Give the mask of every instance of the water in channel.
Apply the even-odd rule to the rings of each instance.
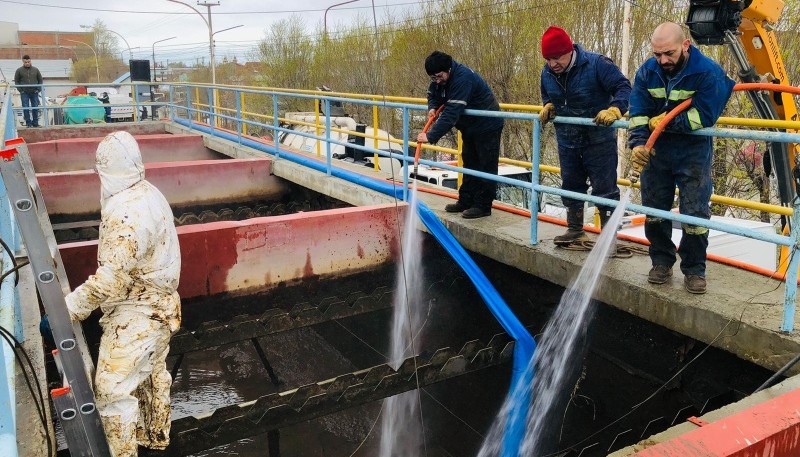
[[[417,217],[417,189],[415,180],[411,193],[411,197],[403,227],[401,258],[397,268],[396,291],[394,297],[389,362],[393,369],[398,369],[403,360],[418,353],[420,345],[419,331],[425,314],[421,305],[424,278],[422,260],[422,232],[416,229]],[[385,399],[382,407],[381,428],[380,457],[403,457],[424,455],[423,433],[419,397],[419,390],[416,389]]]
[[[580,374],[579,370],[588,345],[587,332],[596,308],[591,298],[598,283],[600,274],[606,263],[612,247],[616,245],[616,231],[604,227],[578,276],[570,283],[537,343],[537,347],[527,370],[533,370],[534,379],[531,386],[517,386],[531,389],[530,396],[509,394],[479,452],[479,457],[507,455],[534,456],[548,455],[557,451],[560,430],[552,425],[560,425],[569,396],[568,389],[572,389]],[[506,419],[515,398],[530,398],[525,434],[518,454],[503,454],[503,441],[507,423]],[[630,189],[621,196],[620,203],[608,222],[607,227],[619,227],[624,213],[624,207],[630,199]]]

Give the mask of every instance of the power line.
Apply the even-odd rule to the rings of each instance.
[[[148,11],[126,10],[78,7],[57,5],[52,5],[28,2],[9,0],[0,0],[0,3],[5,3],[50,8],[87,11],[139,14],[157,14],[180,15],[191,15],[194,13],[175,11]],[[223,12],[215,12],[214,15],[234,15],[245,14],[249,15],[256,14],[288,14],[301,13],[324,12],[325,8],[318,9],[275,10],[267,11],[245,11]],[[386,8],[400,6],[414,5],[428,3],[427,1],[419,1],[415,2],[407,2],[394,4],[380,5],[375,7]],[[371,6],[340,7],[338,10],[346,10],[371,9]]]

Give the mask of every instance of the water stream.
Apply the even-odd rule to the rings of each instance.
[[[561,424],[570,394],[575,386],[587,347],[587,332],[596,308],[591,298],[599,281],[600,273],[606,264],[610,250],[615,246],[616,231],[603,229],[578,276],[569,284],[538,342],[535,354],[527,369],[533,372],[534,379],[529,396],[531,403],[526,422],[526,430],[523,442],[517,454],[506,452],[502,449],[506,420],[514,398],[527,398],[514,392],[509,393],[479,452],[479,457],[519,455],[524,456],[543,456],[558,450],[560,430],[557,426]],[[624,207],[630,199],[630,189],[623,194],[607,226],[618,227],[624,214]]]
[[[394,369],[398,369],[403,360],[418,353],[420,345],[420,341],[418,333],[425,314],[421,305],[423,285],[422,246],[422,232],[416,229],[417,219],[417,189],[414,181],[410,202],[403,227],[401,258],[397,268],[396,292],[394,296],[389,363]],[[382,407],[380,457],[403,457],[424,455],[423,430],[421,424],[421,415],[418,390],[413,390],[385,399]]]

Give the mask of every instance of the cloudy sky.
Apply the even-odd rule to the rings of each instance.
[[[79,2],[63,0],[0,0],[0,20],[17,23],[20,30],[57,31],[83,31],[82,26],[90,26],[97,20],[102,20],[109,29],[124,36],[131,48],[134,58],[150,58],[155,40],[169,39],[155,45],[156,60],[193,62],[199,59],[208,59],[208,28],[198,14],[185,6],[164,0],[86,0]],[[325,9],[346,0],[218,0],[219,5],[212,7],[212,25],[215,32],[231,27],[242,26],[215,34],[217,60],[235,55],[241,60],[246,60],[248,52],[262,38],[270,23],[287,18],[294,14],[303,16],[311,36],[315,27],[323,22]],[[331,8],[326,16],[329,33],[335,32],[337,25],[345,24],[359,15],[372,17],[372,6],[374,2],[378,19],[388,12],[399,12],[421,6],[423,0],[357,0],[351,3]],[[197,5],[197,0],[182,0],[205,14],[208,8]],[[125,44],[119,39],[121,50],[125,50]]]

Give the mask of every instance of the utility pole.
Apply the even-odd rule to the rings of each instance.
[[[219,6],[220,2],[197,2],[197,6],[205,6],[207,9],[207,18],[198,10],[192,6],[179,0],[166,0],[170,2],[181,4],[193,10],[203,19],[207,26],[208,30],[209,40],[210,56],[211,62],[210,62],[212,81],[212,85],[216,85],[215,64],[215,55],[213,37],[213,31],[211,13],[211,6]]]

